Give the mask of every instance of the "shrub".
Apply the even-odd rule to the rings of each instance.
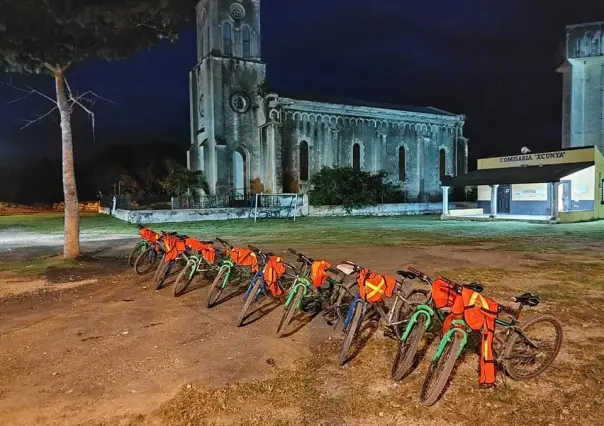
[[[312,188],[309,192],[309,200],[312,205],[339,205],[344,207],[349,214],[352,209],[373,206],[382,203],[402,202],[404,194],[398,186],[388,181],[386,172],[373,173],[355,169],[351,167],[324,167],[321,171],[313,176],[310,181]]]

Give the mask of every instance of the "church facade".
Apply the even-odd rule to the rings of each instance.
[[[604,152],[604,22],[597,22],[567,26],[566,31],[566,61],[557,69],[563,76],[563,104],[562,149],[570,148],[592,146],[598,147],[600,152]]]
[[[197,64],[190,74],[191,128],[191,146],[187,156],[189,169],[204,171],[212,193],[217,194],[228,192],[246,193],[251,191],[268,193],[305,192],[313,175],[326,166],[348,166],[374,172],[383,170],[406,191],[409,199],[423,199],[441,193],[440,182],[445,175],[454,176],[467,173],[467,140],[463,135],[465,116],[430,107],[402,107],[354,101],[321,102],[287,98],[271,92],[265,87],[266,65],[261,58],[260,0],[201,0],[197,6]]]

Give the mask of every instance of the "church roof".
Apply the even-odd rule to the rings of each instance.
[[[364,107],[402,111],[424,114],[429,114],[447,116],[456,116],[460,115],[433,107],[429,107],[411,106],[385,103],[368,101],[349,98],[343,98],[321,95],[317,95],[291,96],[287,95],[283,96],[295,100],[326,103],[360,107]],[[281,98],[281,93],[278,94]]]

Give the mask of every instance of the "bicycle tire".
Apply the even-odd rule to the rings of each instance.
[[[436,362],[432,362],[424,381],[420,395],[420,403],[424,406],[428,407],[434,405],[438,400],[443,392],[445,387],[449,381],[452,372],[457,360],[462,338],[457,332],[451,336],[451,340],[447,343],[440,357]],[[435,385],[433,389],[428,390],[429,384],[435,380]]]
[[[263,276],[257,276],[251,291],[250,292],[238,317],[236,326],[241,327],[247,315],[249,309],[256,299],[256,296],[263,282]]]
[[[173,285],[173,294],[175,298],[181,296],[188,287],[195,277],[195,271],[191,275],[192,269],[197,269],[197,265],[194,261],[189,261],[183,268],[180,272],[175,281]]]
[[[149,247],[149,248],[139,255],[135,262],[134,268],[137,275],[144,275],[150,272],[154,267],[157,268],[155,265],[158,256],[153,247]],[[149,262],[149,256],[153,260]]]
[[[414,313],[417,306],[426,303],[428,299],[429,291],[424,289],[414,289],[404,296],[405,301],[402,301],[397,310],[394,314],[393,321],[395,324],[392,328],[396,336],[399,340],[404,332],[402,324],[396,324],[409,318]],[[416,300],[413,300],[415,296]]]
[[[281,318],[277,331],[277,337],[281,337],[284,335],[285,331],[293,318],[295,314],[298,310],[298,306],[304,295],[304,287],[300,284],[296,289],[296,293],[292,299],[290,305],[286,307],[284,305],[284,311]]]
[[[424,334],[426,319],[425,315],[421,314],[418,317],[405,341],[400,340],[399,347],[393,363],[391,375],[393,380],[399,381],[406,377],[410,372],[422,338]]]
[[[157,275],[155,282],[154,281],[155,290],[158,291],[162,289],[166,278],[170,268],[171,262],[166,263],[165,261],[162,261],[159,272]]]
[[[544,372],[549,368],[556,358],[560,350],[562,342],[563,336],[562,326],[558,319],[550,315],[543,315],[531,319],[525,324],[519,327],[525,332],[532,327],[539,323],[549,323],[553,326],[556,333],[556,339],[553,354],[548,360],[535,371],[529,374],[522,374],[517,370],[512,362],[513,358],[512,353],[514,347],[522,337],[518,332],[514,331],[506,341],[503,353],[503,365],[506,372],[512,379],[519,381],[529,380],[536,377]]]
[[[336,303],[336,308],[338,312],[338,315],[342,321],[343,326],[343,331],[348,330],[344,328],[344,320],[350,308],[350,302],[346,310],[345,299],[348,295],[352,297],[351,303],[354,299],[356,293],[352,290],[357,286],[356,279],[353,277],[346,277],[341,287]],[[348,279],[348,283],[344,284],[345,283]]]
[[[162,271],[163,267],[163,266],[165,263],[165,253],[163,253],[161,257],[158,265],[154,273],[153,282],[154,283],[157,281],[161,271]]]
[[[342,345],[339,356],[338,360],[339,366],[343,366],[348,360],[348,352],[353,341],[359,329],[362,322],[363,312],[363,307],[362,302],[357,302],[353,309],[355,309],[352,319],[348,328],[346,332],[346,336]]]
[[[229,268],[225,267],[220,269],[213,282],[210,288],[208,296],[206,303],[206,308],[212,308],[216,303],[221,294],[223,289],[222,285],[227,273],[228,269]]]
[[[136,260],[137,260],[141,253],[140,251],[145,247],[143,241],[139,241],[134,247],[128,259],[129,266],[134,268]]]

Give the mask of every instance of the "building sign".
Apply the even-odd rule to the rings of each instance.
[[[548,201],[548,184],[514,184],[511,189],[512,195],[512,201]]]
[[[478,160],[478,169],[488,169],[512,167],[529,166],[570,163],[585,162],[594,161],[595,151],[593,147],[588,148],[541,153],[533,153],[502,157],[487,158]]]
[[[598,22],[596,23],[584,24],[567,27],[567,58],[571,59],[576,58],[583,58],[604,56],[604,22]]]

